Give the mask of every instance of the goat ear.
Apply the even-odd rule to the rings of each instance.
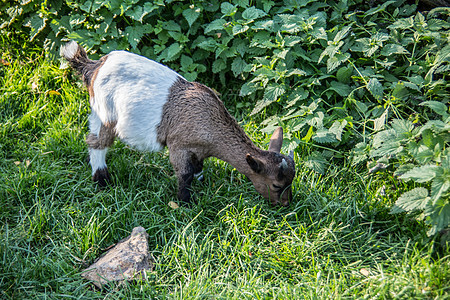
[[[254,172],[259,173],[263,170],[263,163],[258,159],[249,154],[246,155],[246,160],[250,167]]]
[[[271,151],[279,153],[281,149],[283,140],[283,131],[282,127],[278,127],[274,132],[270,140],[269,146],[268,150]]]

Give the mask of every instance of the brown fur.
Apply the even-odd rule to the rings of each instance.
[[[279,153],[282,140],[282,130],[271,144],[272,151],[265,151],[257,148],[231,115],[227,111],[223,103],[211,89],[201,84],[194,82],[188,82],[181,78],[171,88],[168,99],[163,108],[163,114],[158,130],[158,141],[169,148],[170,160],[179,179],[179,192],[178,197],[182,200],[189,202],[189,193],[188,189],[193,179],[193,174],[200,171],[205,158],[213,156],[229,163],[250,178],[258,192],[275,204],[281,200],[281,204],[287,205],[291,197],[290,185],[294,176],[295,170],[293,160]],[[281,170],[279,166],[284,158],[287,162],[289,169]],[[274,180],[281,189],[277,193],[271,192]],[[274,152],[273,149],[278,149],[278,153]]]
[[[114,122],[110,123],[102,124],[100,131],[98,136],[94,134],[90,133],[87,137],[86,140],[87,145],[88,143],[89,148],[98,149],[104,149],[111,146],[113,143],[116,135],[115,130],[116,122]]]
[[[87,86],[90,98],[90,104],[92,105],[95,98],[94,96],[94,92],[93,85],[97,76],[98,72],[103,64],[104,64],[107,58],[107,56],[102,56],[97,62],[96,60],[97,64],[94,66],[96,67],[92,66],[92,69],[88,70],[90,78],[89,79],[89,83]]]
[[[89,59],[86,52],[82,47],[78,47],[77,51],[73,58],[66,58],[73,69],[80,73],[83,81],[88,89],[91,101],[94,99],[93,82],[94,84],[95,79],[100,68],[105,62],[108,56],[108,55],[103,56],[98,60],[93,60]]]

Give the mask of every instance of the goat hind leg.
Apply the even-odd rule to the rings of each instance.
[[[90,133],[85,140],[89,147],[89,159],[92,169],[92,178],[100,187],[104,187],[112,181],[106,165],[106,154],[109,146],[111,146],[114,141],[115,134],[114,130],[115,124],[108,123],[107,125],[103,124],[95,113],[93,112],[90,117]]]

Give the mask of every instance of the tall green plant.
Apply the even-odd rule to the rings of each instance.
[[[379,132],[373,137],[373,148],[370,152],[371,157],[389,159],[396,169],[394,175],[401,180],[414,182],[414,188],[402,194],[391,211],[393,213],[423,211],[425,219],[431,227],[428,233],[432,235],[450,226],[450,152],[448,146],[450,141],[450,117],[447,106],[440,102],[434,101],[427,101],[420,104],[428,107],[437,114],[441,116],[440,120],[429,120],[423,125],[416,126],[412,121],[396,119],[392,121],[390,128]]]

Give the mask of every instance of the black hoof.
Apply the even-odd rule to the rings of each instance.
[[[107,186],[111,183],[111,178],[107,168],[103,168],[105,169],[98,169],[94,174],[92,178],[94,182],[96,182],[99,187],[103,188]]]
[[[199,182],[203,182],[204,181],[204,177],[203,172],[202,170],[201,172],[197,173],[194,174],[194,176]]]

